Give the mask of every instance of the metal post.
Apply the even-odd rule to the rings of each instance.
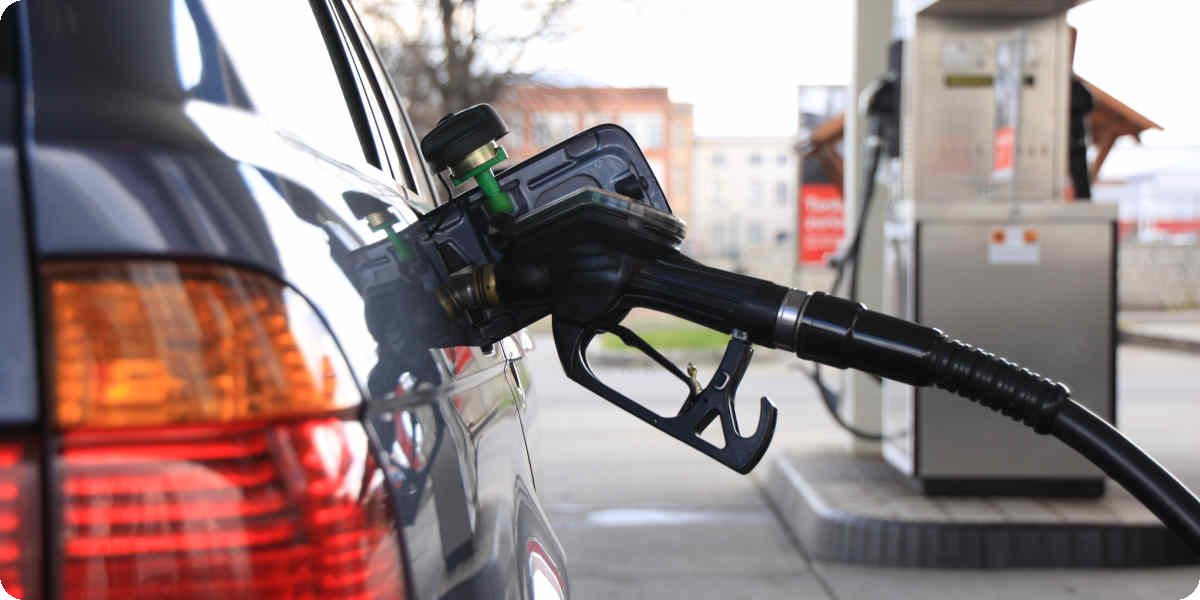
[[[858,98],[864,88],[887,70],[887,48],[893,32],[893,3],[889,0],[854,0],[852,49],[853,63],[850,84],[850,95],[845,116],[845,163],[843,188],[845,192],[845,229],[848,237],[857,225],[863,165],[866,159],[865,135],[867,127],[864,119],[858,112]],[[883,257],[883,230],[886,205],[878,196],[883,192],[877,187],[862,242],[857,269],[859,300],[869,306],[878,307],[882,301]],[[844,375],[843,415],[848,422],[861,429],[879,432],[882,424],[882,403],[880,386],[869,375],[847,370]],[[878,454],[880,444],[851,438],[850,448],[854,453]]]

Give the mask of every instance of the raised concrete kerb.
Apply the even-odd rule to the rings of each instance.
[[[1200,341],[1188,337],[1173,335],[1166,335],[1133,326],[1121,328],[1118,333],[1118,343],[1139,345],[1162,350],[1184,352],[1194,354],[1200,354]]]
[[[1096,501],[1044,501],[1032,499],[928,498],[909,489],[901,476],[879,461],[854,457],[843,451],[806,454],[776,454],[756,471],[756,479],[774,509],[812,559],[878,566],[933,568],[1021,568],[1151,566],[1194,564],[1198,558],[1147,512],[1131,505],[1132,498],[1117,490]]]

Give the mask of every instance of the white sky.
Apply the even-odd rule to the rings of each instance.
[[[803,84],[843,84],[849,82],[852,15],[850,0],[744,0],[735,4],[700,0],[579,0],[569,19],[580,29],[565,40],[535,45],[526,51],[522,67],[575,75],[585,82],[621,86],[661,86],[669,88],[673,100],[694,103],[697,135],[790,135],[796,130],[796,87]],[[1077,72],[1164,127],[1165,131],[1145,134],[1146,146],[1200,146],[1200,83],[1194,58],[1199,55],[1200,0],[1092,0],[1069,13],[1068,21],[1080,30],[1076,61]]]
[[[796,129],[798,84],[846,84],[851,66],[849,54],[851,3],[840,0],[744,1],[735,4],[702,0],[608,1],[581,0],[570,15],[572,22],[579,24],[579,31],[565,40],[533,47],[526,51],[524,67],[579,75],[587,80],[615,86],[660,86],[669,88],[672,100],[694,103],[697,135],[791,135]]]
[[[1147,146],[1200,146],[1200,81],[1195,63],[1200,47],[1196,25],[1200,20],[1200,2],[1193,0],[1093,0],[1068,12],[1068,23],[1079,29],[1075,65],[1076,72],[1118,99],[1162,126],[1165,130],[1144,133],[1143,140]]]

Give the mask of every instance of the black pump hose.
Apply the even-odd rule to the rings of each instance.
[[[1031,427],[1039,433],[1052,435],[1081,454],[1120,484],[1185,541],[1194,552],[1200,555],[1200,500],[1169,472],[1103,419],[1070,398],[1067,388],[1011,363],[955,341],[945,341],[932,355],[943,371],[932,384],[982,404]]]
[[[915,386],[939,388],[994,410],[1045,435],[1053,435],[1085,456],[1131,493],[1200,556],[1200,501],[1166,470],[1100,418],[1072,400],[1067,387],[1002,358],[952,339],[937,329],[867,309],[864,305],[820,292],[810,294],[747,276],[714,269],[674,253],[642,264],[634,272],[621,295],[621,306],[640,306],[669,313],[721,331],[743,330],[751,343],[792,351],[800,358],[839,368],[851,368]]]
[[[947,337],[938,330],[869,310],[863,305],[817,292],[806,297],[796,319],[792,347],[799,357],[842,368],[854,368],[916,386],[934,386],[988,407],[1030,427],[1040,434],[1053,435],[1094,463],[1138,499],[1194,551],[1200,555],[1200,500],[1172,475],[1108,423],[1071,399],[1069,388],[1011,362]]]
[[[1004,359],[952,339],[939,330],[867,309],[863,304],[818,292],[810,294],[751,277],[714,269],[675,253],[641,265],[628,281],[622,295],[624,302],[672,314],[720,331],[744,330],[752,343],[793,351],[798,357],[838,368],[851,368],[915,386],[939,388],[982,405],[1044,434],[1055,436],[1093,462],[1137,498],[1200,555],[1200,501],[1174,477],[1103,420],[1072,400],[1067,387]]]
[[[552,302],[554,318],[574,319],[595,331],[618,323],[632,308],[643,307],[668,313],[719,331],[738,331],[743,342],[792,351],[800,358],[839,368],[852,368],[914,386],[934,386],[995,410],[1043,434],[1053,435],[1086,457],[1141,501],[1194,551],[1200,554],[1200,501],[1174,477],[1108,424],[1073,401],[1067,387],[1003,359],[949,338],[939,330],[868,309],[859,303],[818,292],[810,294],[756,278],[708,267],[669,248],[646,253],[644,246],[631,246],[598,234],[594,238],[558,254],[562,259],[543,265],[520,262],[489,265],[448,282],[463,284],[443,295],[449,305],[484,306],[483,301],[532,301],[519,295],[522,290]],[[565,365],[586,349],[578,346],[558,349]]]
[[[1070,398],[1069,391],[1063,384],[1051,381],[1016,365],[955,341],[942,341],[930,355],[939,372],[932,384],[989,407],[1029,426],[1039,433],[1052,435],[1078,452],[1119,483],[1187,543],[1194,552],[1200,555],[1200,500],[1169,472],[1103,419]]]
[[[1062,405],[1050,427],[1050,434],[1077,451],[1119,483],[1162,521],[1169,529],[1177,534],[1195,553],[1200,554],[1200,502],[1183,484],[1121,433],[1099,417],[1077,403],[1070,401]]]

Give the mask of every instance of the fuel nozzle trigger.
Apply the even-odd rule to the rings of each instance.
[[[553,333],[560,360],[569,378],[661,431],[702,452],[718,462],[740,473],[749,473],[760,460],[771,442],[776,425],[777,409],[766,397],[761,397],[759,418],[755,432],[747,438],[741,434],[734,410],[735,393],[754,353],[752,346],[742,333],[735,331],[727,346],[719,366],[707,386],[698,392],[694,390],[687,375],[633,332],[619,325],[612,325],[604,328],[567,322],[556,318],[553,322]],[[587,361],[586,349],[596,335],[605,332],[614,333],[627,344],[641,351],[688,385],[689,393],[678,414],[672,417],[661,416],[606,385],[598,379]],[[720,418],[725,447],[718,447],[699,436],[716,418]]]

